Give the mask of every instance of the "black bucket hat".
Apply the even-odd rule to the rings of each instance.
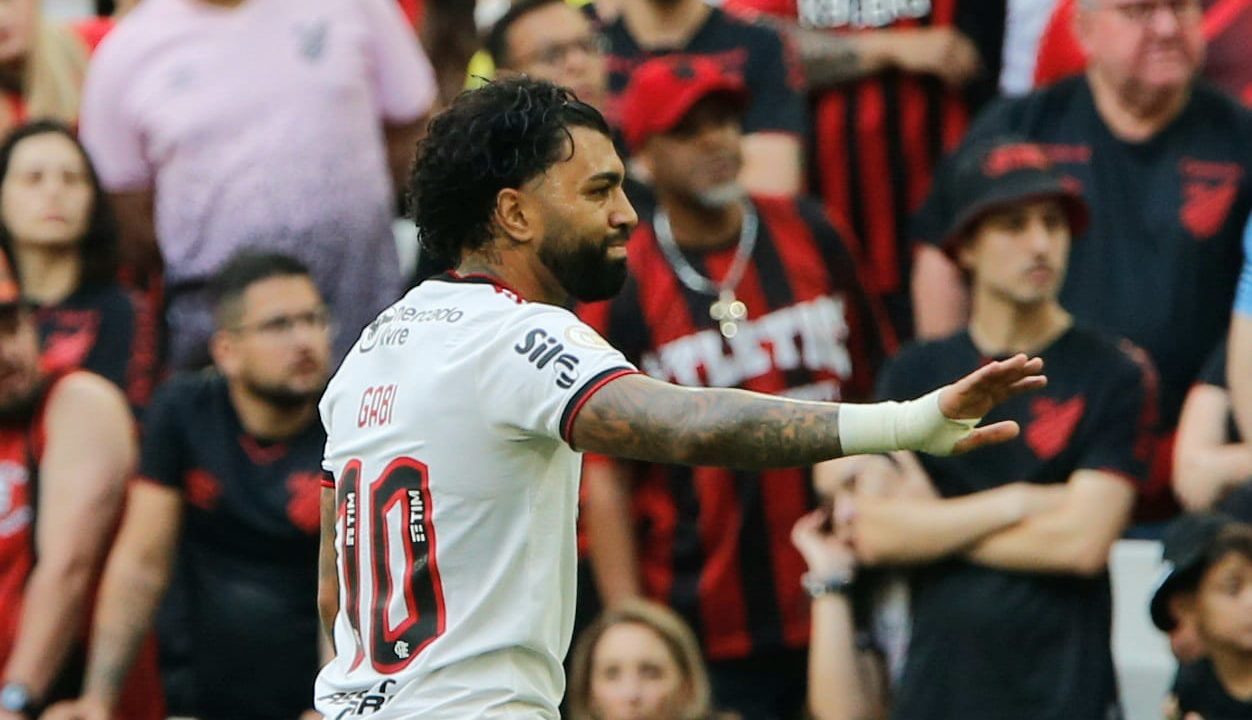
[[[972,227],[988,213],[1003,207],[1037,199],[1056,198],[1062,203],[1068,218],[1071,233],[1076,237],[1086,230],[1089,217],[1089,210],[1076,182],[1056,169],[1040,146],[1012,136],[1002,136],[975,143],[960,150],[953,159],[951,169],[945,180],[950,221],[941,243],[941,248],[951,256],[966,238]]]
[[[1165,532],[1163,553],[1164,568],[1156,583],[1150,602],[1150,612],[1153,623],[1161,630],[1167,632],[1173,630],[1177,623],[1169,608],[1169,600],[1181,587],[1196,580],[1196,576],[1204,566],[1211,548],[1222,530],[1235,522],[1231,517],[1219,513],[1205,512],[1185,515],[1174,521]]]

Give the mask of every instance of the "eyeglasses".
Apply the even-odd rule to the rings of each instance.
[[[233,332],[242,333],[253,332],[264,337],[276,339],[287,336],[298,327],[306,327],[318,331],[325,331],[330,327],[331,321],[329,310],[323,306],[306,312],[286,315],[282,315],[247,325],[240,325],[229,329]]]
[[[520,65],[534,63],[547,66],[555,66],[565,62],[569,54],[577,51],[589,56],[604,54],[608,49],[608,40],[600,34],[593,34],[564,42],[548,45],[529,55]]]
[[[1122,3],[1106,5],[1103,9],[1114,11],[1130,22],[1140,25],[1146,25],[1154,19],[1158,11],[1164,9],[1169,11],[1176,19],[1198,14],[1200,7],[1199,0],[1144,0],[1137,2]]]

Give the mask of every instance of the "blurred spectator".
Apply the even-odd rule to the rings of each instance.
[[[536,79],[546,80],[570,88],[581,100],[601,109],[605,103],[607,81],[604,40],[587,16],[565,0],[518,0],[493,26],[487,41],[487,48],[497,69],[524,74]]]
[[[421,34],[422,44],[429,56],[436,77],[439,103],[444,106],[466,88],[466,70],[471,58],[479,48],[479,33],[475,23],[475,3],[464,0],[424,0]]]
[[[108,379],[124,389],[133,407],[143,406],[151,394],[157,373],[157,342],[155,322],[146,305],[116,283],[118,267],[117,233],[112,214],[85,150],[67,127],[55,121],[37,121],[12,131],[0,146],[0,246],[13,258],[27,298],[36,303],[44,371],[55,373],[82,367]]]
[[[850,400],[870,395],[874,371],[884,356],[884,342],[840,232],[830,226],[820,208],[808,201],[748,196],[737,179],[741,165],[741,118],[748,101],[744,81],[709,57],[681,56],[652,60],[638,68],[623,101],[623,133],[654,182],[658,208],[652,217],[642,217],[630,241],[629,278],[615,300],[581,307],[581,316],[642,370],[655,378],[690,386],[736,387],[812,400]],[[586,524],[597,582],[608,606],[640,593],[673,606],[696,630],[710,664],[716,705],[752,717],[793,717],[803,704],[808,615],[799,580],[804,563],[788,541],[791,525],[811,507],[807,470],[798,468],[753,472],[626,463],[595,457],[585,464]]]
[[[906,231],[909,215],[921,205],[930,187],[932,174],[943,153],[955,147],[965,131],[970,111],[995,94],[1005,22],[1005,3],[962,0],[915,3],[849,3],[845,0],[727,0],[728,7],[749,8],[784,18],[804,62],[809,87],[816,91],[814,114],[814,166],[818,193],[830,213],[849,222],[854,235],[862,244],[863,280],[870,292],[881,299],[898,334],[905,338],[913,334],[908,288],[911,247]]]
[[[1252,446],[1243,441],[1233,415],[1231,397],[1227,387],[1226,360],[1227,344],[1223,341],[1213,352],[1187,396],[1181,412],[1175,447],[1174,488],[1184,508],[1190,511],[1219,510],[1246,522],[1252,521]]]
[[[83,83],[88,61],[89,41],[69,27],[43,19],[39,0],[9,0],[0,4],[0,89],[5,101],[0,104],[0,135],[28,119],[55,119],[72,125],[78,118]]]
[[[1085,74],[989,108],[971,129],[969,143],[1002,133],[1016,133],[1043,145],[1045,152],[1080,188],[1092,211],[1089,229],[1075,242],[1060,302],[1077,319],[1130,340],[1147,351],[1161,375],[1158,453],[1147,488],[1141,519],[1159,518],[1175,512],[1170,487],[1173,433],[1184,396],[1214,346],[1225,333],[1241,259],[1239,235],[1252,201],[1252,113],[1194,77],[1204,54],[1199,1],[1127,3],[1116,0],[1093,0],[1079,7],[1076,25],[1092,59]],[[939,182],[918,220],[914,291],[919,335],[933,338],[955,331],[965,315],[966,294],[956,265],[937,247],[951,212]]]
[[[619,100],[637,67],[651,58],[672,54],[712,56],[728,70],[742,76],[752,98],[743,119],[743,186],[753,193],[765,195],[793,195],[802,191],[802,146],[805,129],[805,113],[801,94],[804,79],[776,31],[768,27],[735,18],[701,0],[622,0],[618,17],[603,27],[608,46],[609,92],[615,102]],[[609,104],[609,117],[620,117],[622,111]]]
[[[133,422],[121,392],[108,381],[83,371],[49,375],[40,371],[37,326],[4,257],[0,254],[0,409],[0,720],[30,720],[47,703],[78,693],[83,650],[82,630],[89,616],[93,584],[113,533],[127,480],[133,472],[136,452]],[[126,717],[147,720],[163,717],[152,652],[146,653],[146,684],[136,677]]]
[[[394,0],[263,2],[256,0],[142,1],[104,42],[92,66],[85,93],[82,135],[117,211],[124,257],[140,272],[153,268],[164,258],[170,358],[175,368],[202,364],[213,325],[205,288],[208,280],[240,247],[258,247],[290,253],[308,264],[338,323],[334,347],[341,355],[378,311],[397,296],[402,283],[392,229],[394,178],[403,178],[411,161],[422,118],[436,94],[430,69]]]
[[[1006,96],[1018,96],[1029,92],[1034,86],[1034,79],[1040,42],[1058,0],[1008,0],[1006,11],[1006,23],[1002,54],[1003,60],[998,89]]]
[[[1198,514],[1181,517],[1166,532],[1164,554],[1166,569],[1149,604],[1153,621],[1162,631],[1171,632],[1182,622],[1194,626],[1203,644],[1205,657],[1180,665],[1165,715],[1170,720],[1239,720],[1252,717],[1252,526],[1215,514]]]
[[[151,625],[177,555],[176,600],[186,605],[170,615],[179,621],[158,628],[163,648],[187,638],[190,647],[176,651],[175,664],[190,663],[192,688],[170,688],[171,713],[209,720],[292,720],[312,707],[313,681],[319,666],[319,629],[316,605],[320,516],[320,460],[325,438],[315,407],[327,380],[330,351],[327,310],[304,266],[287,256],[246,252],[229,261],[214,282],[218,329],[213,339],[214,369],[174,377],[159,390],[145,422],[139,481],[132,486],[117,543],[107,561],[82,700],[59,710],[59,717],[108,720],[117,694],[116,678],[129,666],[138,643]]]
[[[1252,3],[1248,0],[1200,0],[1203,10],[1202,31],[1208,45],[1203,68],[1204,77],[1247,105],[1252,105],[1252,52],[1249,48],[1248,38],[1252,37]],[[1035,75],[1036,84],[1045,85],[1071,75],[1082,73],[1087,61],[1086,53],[1075,35],[1074,23],[1076,3],[1086,0],[1059,0],[1040,43]],[[1179,0],[1164,0],[1178,4]]]
[[[824,505],[799,520],[792,530],[792,542],[804,557],[807,571],[801,582],[812,599],[812,628],[809,653],[808,687],[809,711],[816,720],[845,720],[885,717],[889,703],[889,685],[898,679],[905,656],[909,631],[908,586],[895,571],[858,568],[853,541],[853,521],[863,503],[872,511],[878,503],[901,497],[933,497],[933,491],[916,461],[906,454],[853,456],[823,463],[814,469],[814,481]]]
[[[963,456],[918,458],[942,500],[897,500],[856,507],[853,541],[861,560],[874,564],[914,564],[912,637],[891,716],[907,720],[987,718],[1113,718],[1117,699],[1110,645],[1111,597],[1106,567],[1110,548],[1125,527],[1150,454],[1151,377],[1126,344],[1080,325],[1056,302],[1072,240],[1086,222],[1087,208],[1037,146],[999,137],[970,146],[957,155],[948,181],[954,212],[941,242],[970,279],[973,310],[968,327],[953,336],[904,349],[885,370],[881,388],[886,399],[901,399],[929,391],[997,357],[1022,353],[1042,357],[1049,381],[1042,391],[1008,400],[983,422],[1014,420],[1023,428],[1018,439]]]
[[[573,650],[568,694],[572,720],[712,720],[709,681],[694,633],[672,610],[661,605],[641,600],[629,600],[604,613],[579,636]]]

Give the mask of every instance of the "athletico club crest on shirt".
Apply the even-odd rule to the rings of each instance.
[[[1182,183],[1182,204],[1180,210],[1180,222],[1198,241],[1210,238],[1220,230],[1227,220],[1232,206],[1237,196],[1243,173],[1242,167],[1234,163],[1201,161],[1185,157],[1179,164]]]
[[[928,16],[932,9],[932,0],[797,0],[797,13],[801,24],[809,27],[822,28],[854,27],[859,28],[888,26],[900,19],[909,18],[922,18]]]
[[[1037,398],[1031,404],[1031,413],[1034,418],[1024,432],[1026,443],[1039,459],[1048,460],[1059,454],[1067,445],[1085,411],[1085,398],[1079,395],[1060,402],[1049,398]]]
[[[5,461],[0,463],[0,537],[9,537],[23,530],[30,524],[33,514],[32,509],[29,505],[28,469],[17,463]]]

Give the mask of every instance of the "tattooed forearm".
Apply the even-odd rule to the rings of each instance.
[[[808,86],[812,89],[853,81],[880,70],[863,51],[861,39],[855,35],[839,35],[803,27],[793,21],[762,15],[762,20],[787,38],[800,60]]]
[[[593,395],[574,422],[574,443],[579,449],[632,459],[695,465],[714,465],[748,469],[803,466],[842,455],[837,428],[838,404],[801,402],[738,390],[682,388],[637,374],[613,381]]]

